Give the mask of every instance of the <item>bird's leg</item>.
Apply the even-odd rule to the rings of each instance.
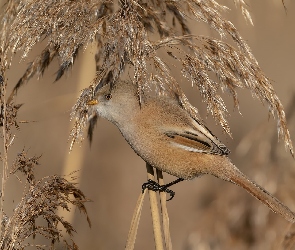
[[[169,193],[170,194],[170,198],[167,201],[171,200],[175,196],[175,192],[167,188],[169,187],[184,180],[185,179],[180,178],[176,179],[176,180],[164,185],[160,185],[160,184],[150,179],[145,183],[142,186],[142,191],[144,191],[147,187],[150,190],[156,191]]]

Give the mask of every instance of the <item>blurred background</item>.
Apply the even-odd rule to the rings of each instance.
[[[25,149],[29,155],[43,155],[36,173],[39,178],[48,175],[59,174],[66,175],[77,170],[78,185],[87,197],[93,201],[86,204],[92,224],[90,229],[84,215],[74,210],[70,213],[62,211],[63,216],[71,221],[78,232],[73,236],[80,249],[124,249],[132,216],[142,183],[146,181],[145,163],[131,149],[115,126],[101,118],[97,124],[92,145],[85,139],[82,144],[75,144],[73,151],[69,153],[69,134],[73,124],[69,118],[70,111],[82,89],[89,86],[95,75],[94,50],[96,45],[89,45],[79,56],[71,71],[59,81],[54,83],[57,65],[51,65],[40,80],[34,78],[19,91],[15,102],[24,104],[19,113],[19,119],[30,122],[22,124],[16,134],[15,142],[10,155],[14,160],[15,154]],[[173,249],[195,250],[244,249],[292,249],[293,233],[291,225],[278,215],[275,215],[243,189],[210,176],[206,176],[189,182],[183,182],[173,187],[177,195],[168,204]],[[183,84],[190,101],[197,106],[208,127],[231,151],[230,157],[236,166],[295,211],[295,163],[290,153],[285,150],[283,143],[278,143],[276,123],[268,114],[268,108],[264,106],[246,90],[239,90],[240,110],[235,110],[230,97],[225,97],[230,114],[229,123],[232,129],[233,139],[226,135],[210,116],[206,114],[206,105],[200,101],[198,92],[188,84]],[[281,0],[248,1],[255,27],[245,21],[240,10],[235,8],[233,1],[225,0],[221,2],[231,8],[225,15],[238,29],[251,48],[265,74],[271,79],[275,89],[285,108],[291,136],[295,140],[295,82],[294,78],[295,64],[295,1],[285,0],[286,12]],[[152,225],[148,197],[146,195],[135,248],[145,250],[154,248]],[[8,75],[10,91],[23,73],[31,59],[41,51],[36,48],[26,60],[20,62],[20,56],[16,55]],[[7,201],[16,202],[21,196],[21,184],[15,179],[9,182]],[[193,26],[192,33],[208,36],[217,35],[205,25],[198,23]],[[174,177],[163,175],[166,182],[173,181]]]

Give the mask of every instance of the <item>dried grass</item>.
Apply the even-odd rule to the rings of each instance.
[[[45,177],[36,181],[32,168],[38,163],[38,157],[28,158],[25,152],[19,153],[12,168],[8,165],[8,151],[15,138],[11,128],[18,128],[17,113],[22,105],[13,103],[17,91],[34,76],[41,77],[53,60],[58,62],[59,67],[54,80],[59,80],[64,74],[75,63],[78,53],[91,43],[95,43],[97,48],[94,60],[98,74],[90,87],[83,90],[72,110],[71,117],[74,122],[74,127],[71,132],[71,146],[82,139],[85,128],[89,123],[88,136],[91,141],[97,119],[97,115],[89,112],[86,103],[91,100],[98,86],[107,82],[114,84],[129,73],[133,82],[137,84],[139,96],[154,86],[159,94],[176,96],[181,104],[199,123],[204,124],[197,109],[190,104],[175,76],[177,74],[197,87],[208,111],[221,126],[227,134],[231,135],[230,126],[227,121],[228,112],[221,93],[226,92],[232,96],[234,105],[238,107],[237,88],[246,88],[263,103],[267,105],[270,114],[277,119],[277,130],[287,149],[294,155],[290,134],[287,127],[284,109],[269,80],[259,66],[249,47],[233,24],[224,18],[222,13],[229,9],[213,0],[199,0],[167,1],[121,0],[117,1],[107,0],[59,0],[39,1],[7,0],[2,10],[0,46],[0,64],[1,106],[0,121],[3,139],[3,161],[1,206],[3,209],[5,186],[10,174],[23,173],[27,179],[26,190],[12,217],[7,217],[2,209],[1,249],[21,249],[29,245],[23,245],[25,239],[40,234],[51,241],[53,245],[63,237],[57,226],[62,225],[70,235],[75,231],[73,227],[54,213],[59,206],[69,210],[68,203],[76,205],[81,211],[85,212],[84,202],[88,200],[73,184],[58,176]],[[10,66],[14,54],[19,53],[24,61],[35,45],[46,40],[46,45],[42,51],[30,64],[8,98],[6,92],[7,82],[6,73]],[[220,39],[190,34],[188,19],[205,23],[219,35]],[[244,0],[233,0],[246,19],[253,24],[247,5]],[[36,217],[41,217],[48,223],[46,227],[36,225]],[[68,249],[76,249],[77,245],[64,242]],[[163,51],[169,56],[170,61],[161,55]],[[170,244],[168,239],[165,244]]]
[[[47,45],[42,52],[30,65],[15,87],[14,93],[36,73],[40,77],[55,57],[59,63],[59,68],[56,75],[56,80],[60,79],[66,70],[73,65],[79,51],[92,42],[97,42],[97,52],[95,57],[98,74],[94,82],[95,86],[103,79],[111,74],[111,80],[114,84],[129,67],[134,72],[132,81],[137,84],[140,94],[147,86],[156,85],[160,90],[177,96],[184,107],[191,112],[192,116],[198,117],[197,109],[191,106],[167,64],[158,54],[159,48],[164,48],[169,55],[182,65],[178,70],[182,76],[197,85],[208,110],[229,135],[230,129],[226,119],[227,110],[222,98],[218,93],[219,89],[229,92],[233,96],[234,104],[238,106],[236,88],[247,88],[256,96],[268,105],[269,112],[278,119],[278,133],[293,155],[293,149],[282,105],[271,84],[259,66],[249,47],[232,23],[224,18],[220,13],[228,8],[219,4],[213,0],[184,0],[181,4],[177,1],[137,1],[133,0],[125,1],[100,1],[96,0],[84,1],[19,1],[8,0],[3,14],[1,48],[5,65],[9,63],[9,55],[21,51],[23,58],[27,57],[34,45],[46,38]],[[187,23],[187,17],[206,23],[223,38],[229,36],[237,47],[231,46],[223,41],[199,36],[188,36],[189,30]],[[235,4],[240,8],[246,19],[252,22],[246,3],[242,0],[234,0]],[[174,56],[171,47],[181,49],[182,57]],[[160,39],[153,41],[151,37],[151,32],[158,33]],[[83,119],[77,127],[77,131],[86,125]],[[74,142],[80,135],[80,131],[72,134]],[[176,23],[180,24],[182,35],[178,35]],[[79,119],[81,110],[76,110],[74,115]],[[216,73],[217,80],[211,77],[210,72]]]

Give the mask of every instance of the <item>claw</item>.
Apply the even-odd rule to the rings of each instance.
[[[148,182],[144,183],[142,186],[142,191],[143,193],[146,188],[153,191],[165,192],[169,194],[170,196],[170,198],[166,201],[172,200],[175,195],[175,192],[169,189],[168,189],[166,185],[161,185],[158,183],[150,179],[148,179]]]

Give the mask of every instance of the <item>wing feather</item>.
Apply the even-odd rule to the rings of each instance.
[[[176,146],[189,151],[194,152],[207,153],[220,155],[224,155],[229,153],[229,150],[223,144],[219,143],[219,145],[216,145],[211,139],[207,137],[203,134],[198,132],[194,133],[190,131],[185,131],[181,133],[174,131],[170,131],[165,133],[170,139],[172,143]]]

